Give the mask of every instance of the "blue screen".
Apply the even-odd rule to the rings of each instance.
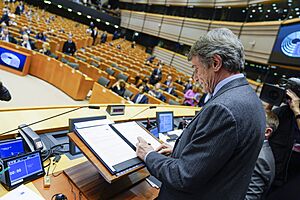
[[[278,33],[277,38],[274,44],[273,49],[271,53],[269,61],[270,63],[288,65],[299,66],[300,68],[300,23],[296,23],[294,24],[282,25]]]
[[[158,128],[156,127],[150,130],[150,132],[151,134],[158,138],[159,138],[159,135]]]
[[[16,156],[25,152],[24,151],[23,143],[22,139],[15,139],[17,140],[13,140],[5,141],[0,143],[0,158],[2,159],[14,156]]]
[[[157,118],[158,124],[157,123],[158,127],[158,131],[161,133],[165,133],[169,131],[172,131],[174,127],[173,126],[173,113],[171,112],[169,113],[159,113],[158,116],[158,120]]]
[[[17,158],[14,160],[8,161],[7,164],[9,168],[9,175],[12,186],[14,182],[17,182],[24,179],[25,178],[43,171],[43,167],[42,167],[40,154],[37,151],[36,153],[32,153],[32,154]]]
[[[24,55],[10,50],[6,49],[2,47],[0,47],[0,65],[2,65],[11,68],[15,70],[22,71],[24,67],[24,65],[26,61],[27,56]]]

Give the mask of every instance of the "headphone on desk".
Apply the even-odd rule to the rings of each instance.
[[[60,193],[58,194],[56,194],[52,196],[51,200],[68,200],[66,196],[64,194]]]

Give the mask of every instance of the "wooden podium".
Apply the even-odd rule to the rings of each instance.
[[[90,150],[75,133],[69,133],[68,136],[72,140],[88,159],[89,161],[83,163],[75,166],[64,171],[64,172],[78,189],[87,197],[92,200],[97,199],[109,199],[123,191],[142,181],[149,176],[149,173],[145,167],[141,166],[128,170],[121,174],[117,175],[112,175],[107,169],[97,158]]]

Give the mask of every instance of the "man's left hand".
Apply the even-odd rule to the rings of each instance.
[[[138,139],[138,143],[136,145],[136,149],[137,147],[136,152],[137,156],[141,159],[144,160],[147,153],[154,150],[154,148],[150,145],[152,144],[149,144],[141,137],[136,138]]]

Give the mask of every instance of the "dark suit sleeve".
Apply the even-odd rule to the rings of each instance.
[[[251,179],[245,199],[248,200],[260,200],[263,196],[263,195],[266,191],[271,180],[270,174],[271,174],[270,170],[271,170],[267,162],[262,158],[258,158]]]
[[[192,134],[191,138],[183,148],[182,152],[178,158],[168,157],[155,152],[149,153],[146,159],[146,165],[151,174],[157,178],[168,187],[177,190],[188,192],[195,191],[208,182],[222,167],[231,157],[237,144],[237,125],[233,115],[231,113],[227,108],[221,105],[211,104],[202,110],[195,124],[195,129],[192,127],[188,127],[182,134]],[[188,137],[183,135],[179,140],[183,140]],[[185,141],[179,141],[177,145],[181,145],[180,143]],[[193,133],[191,129],[194,129]]]
[[[3,101],[10,101],[11,100],[11,96],[9,92],[6,87],[2,86],[0,89],[0,100]]]
[[[65,42],[63,46],[62,52],[64,53],[67,52],[67,42]]]

